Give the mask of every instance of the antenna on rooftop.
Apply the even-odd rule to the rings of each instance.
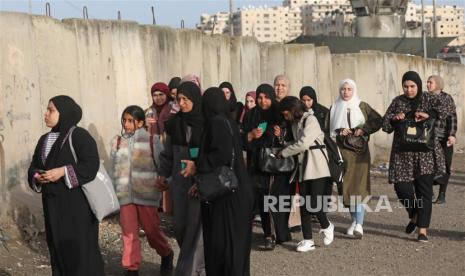
[[[83,6],[83,18],[87,20],[88,18],[88,14],[87,7],[85,6]]]
[[[46,2],[46,16],[50,16],[49,17],[51,16],[51,12],[50,3],[48,2]]]
[[[154,6],[151,6],[152,18],[152,24],[155,25],[156,25],[155,14]]]

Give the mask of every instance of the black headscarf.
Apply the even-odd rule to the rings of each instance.
[[[316,92],[311,86],[304,86],[300,91],[299,96],[301,100],[304,95],[305,95],[311,98],[313,101],[312,107],[311,107],[315,114],[325,113],[325,115],[327,111],[328,113],[328,109],[322,105],[318,103]]]
[[[69,131],[72,127],[77,125],[82,118],[82,110],[80,106],[70,97],[65,95],[60,95],[50,99],[49,102],[52,102],[55,106],[59,113],[59,120],[56,126],[52,127],[52,132],[58,132],[60,133],[58,138],[54,144],[46,160],[53,160],[57,157],[63,143]]]
[[[170,90],[174,89],[178,87],[181,81],[181,78],[179,77],[173,77],[169,82],[168,86]]]
[[[304,95],[305,95],[309,97],[313,100],[313,104],[312,107],[313,109],[314,105],[318,103],[318,102],[315,90],[310,86],[304,86],[300,91],[299,96],[301,100]]]
[[[229,100],[227,100],[229,107],[231,113],[236,111],[237,107],[237,100],[234,89],[231,83],[227,82],[222,82],[219,86],[220,89],[227,88],[230,90],[231,94]]]
[[[418,73],[414,71],[409,71],[405,73],[404,74],[402,78],[402,84],[406,81],[413,81],[417,86],[418,91],[416,96],[413,98],[409,98],[405,96],[405,98],[409,101],[412,112],[416,111],[418,107],[421,102],[422,92],[422,81]]]
[[[228,101],[226,99],[222,90],[222,89],[215,87],[209,87],[205,92],[202,97],[202,101],[203,105],[202,104],[204,119],[208,120],[218,115],[224,116],[228,118],[230,117],[230,113]]]
[[[183,95],[193,102],[193,107],[191,111],[187,113],[180,111],[166,123],[166,133],[171,136],[173,145],[180,145],[194,147],[200,146],[204,120],[202,113],[202,105],[200,89],[197,85],[192,82],[185,82],[178,86],[178,90],[177,95]],[[192,134],[190,141],[186,141],[186,132],[187,126],[191,126]]]
[[[274,89],[271,85],[267,84],[262,84],[257,87],[256,92],[256,100],[257,104],[256,107],[260,114],[261,121],[265,121],[269,123],[270,124],[275,124],[279,123],[280,119],[280,114],[278,109],[278,105],[276,99],[276,94]],[[266,110],[261,109],[261,108],[258,104],[258,98],[260,94],[264,94],[269,98],[270,98],[272,103],[270,108]]]

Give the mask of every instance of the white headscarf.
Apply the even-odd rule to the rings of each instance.
[[[365,118],[359,106],[361,101],[359,97],[358,98],[356,83],[351,79],[343,79],[339,84],[339,96],[333,104],[331,108],[330,117],[330,132],[331,136],[335,137],[336,135],[335,129],[345,128],[349,128],[349,124],[347,120],[347,110],[350,109],[350,122],[352,129],[360,125],[365,123]],[[348,101],[343,100],[341,96],[342,92],[341,91],[345,83],[352,87],[353,91],[353,97]]]

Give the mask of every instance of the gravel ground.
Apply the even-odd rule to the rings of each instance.
[[[346,237],[344,233],[350,222],[349,213],[330,213],[329,218],[335,225],[335,241],[329,246],[324,246],[322,234],[318,233],[319,227],[314,223],[314,239],[317,246],[316,250],[306,253],[295,252],[296,243],[302,238],[301,234],[293,234],[293,241],[277,246],[273,252],[262,251],[262,236],[260,227],[254,226],[251,259],[251,275],[306,275],[314,273],[321,275],[389,275],[393,274],[408,275],[435,275],[439,274],[456,275],[464,275],[465,269],[465,153],[457,153],[454,157],[455,170],[450,182],[447,194],[447,203],[443,206],[434,205],[431,226],[429,233],[430,243],[417,243],[415,235],[408,235],[403,232],[408,220],[405,210],[398,204],[392,185],[387,184],[385,164],[380,164],[373,172],[372,193],[377,196],[386,195],[394,212],[367,213],[365,219],[364,230],[365,234],[362,240],[356,240]],[[0,275],[50,275],[50,267],[48,261],[48,253],[42,232],[30,239],[11,238],[6,244],[8,250],[0,244]],[[122,275],[120,264],[121,250],[120,229],[116,218],[106,220],[101,225],[100,240],[106,266],[106,275]],[[158,275],[160,257],[148,246],[147,242],[143,242],[143,263],[139,275]],[[169,217],[163,217],[163,224],[177,255],[179,251],[172,234]],[[7,235],[14,236],[15,228],[10,221],[2,221],[1,227]],[[369,205],[374,208],[378,201],[374,200]],[[434,192],[437,196],[437,186]]]

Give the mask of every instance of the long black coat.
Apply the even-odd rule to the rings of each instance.
[[[42,136],[38,142],[28,172],[29,185],[33,187],[33,176],[39,169],[46,170],[70,165],[75,174],[78,187],[70,189],[66,186],[64,177],[55,182],[42,185],[42,198],[46,235],[47,242],[50,254],[53,276],[66,275],[84,275],[99,276],[104,275],[104,266],[98,243],[98,222],[91,210],[87,200],[80,186],[92,181],[96,176],[99,166],[99,157],[96,142],[85,129],[76,128],[72,135],[73,144],[78,160],[77,165],[73,157],[68,140],[64,142],[57,158],[45,158],[45,144],[47,140],[48,133]]]
[[[233,149],[235,153],[234,171],[239,180],[238,190],[234,193],[218,199],[213,202],[202,204],[202,220],[204,232],[204,242],[206,269],[207,275],[250,275],[251,226],[253,202],[252,184],[249,179],[242,156],[240,141],[239,130],[232,120],[228,120],[233,130],[232,136],[225,117],[216,116],[210,120],[206,127],[202,141],[199,158],[196,163],[198,173],[208,173],[221,166],[230,166]]]

